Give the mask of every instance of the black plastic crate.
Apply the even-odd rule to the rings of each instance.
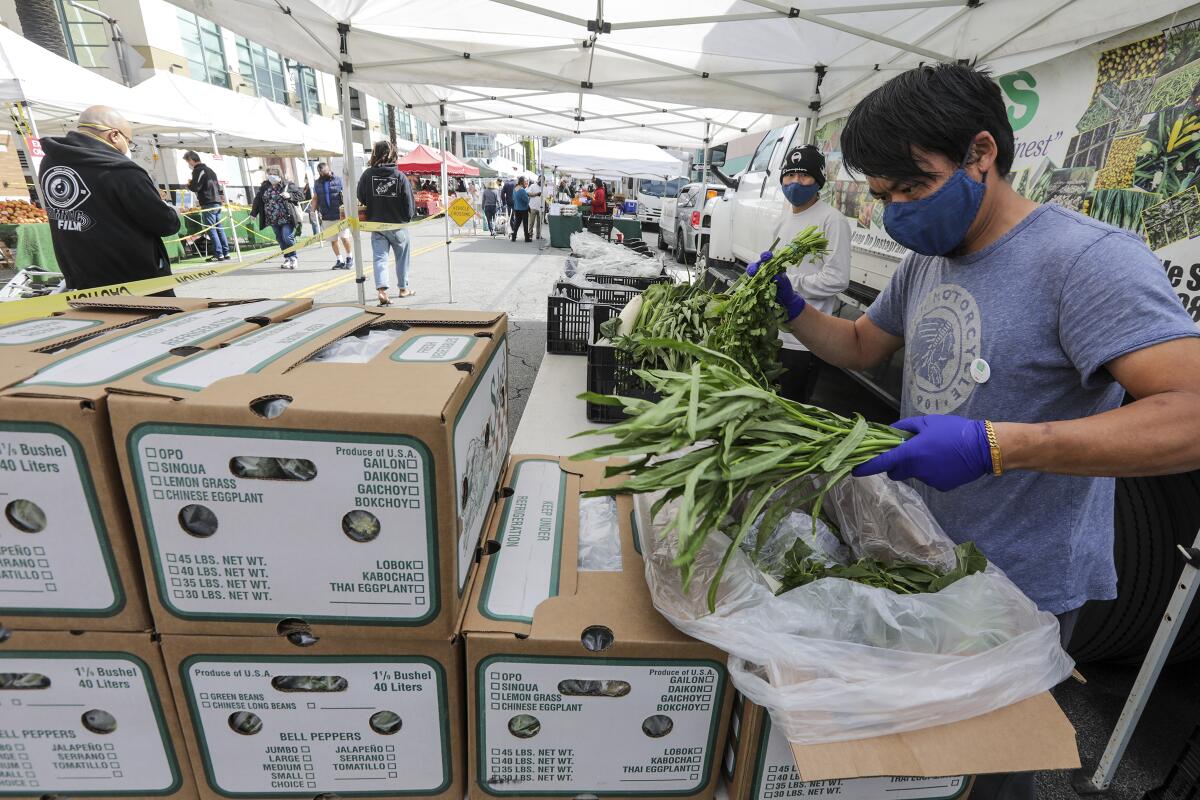
[[[574,300],[578,300],[592,298],[595,302],[611,305],[616,305],[622,308],[635,296],[641,293],[642,289],[618,285],[610,285],[603,288],[596,287],[580,286],[567,281],[558,281],[555,285],[555,294],[564,295]]]
[[[657,401],[661,397],[634,373],[636,366],[629,354],[615,347],[606,340],[589,346],[587,350],[587,390],[598,394],[613,395]],[[616,423],[628,417],[621,407],[604,405],[588,402],[586,406],[586,416],[589,422],[604,423]]]
[[[644,290],[655,284],[666,283],[673,283],[674,279],[667,275],[660,275],[652,277],[642,277],[625,275],[588,272],[584,276],[589,280],[598,283],[616,284]]]
[[[547,297],[547,328],[546,353],[559,355],[586,355],[588,346],[598,337],[598,325],[614,316],[618,315],[631,298],[639,293],[635,290],[611,289],[594,291],[598,294],[588,296],[581,293],[576,297],[557,292]]]
[[[610,238],[612,229],[614,224],[614,218],[610,215],[593,215],[584,218],[584,226],[587,231],[606,239]]]

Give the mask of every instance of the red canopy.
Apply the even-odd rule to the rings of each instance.
[[[397,161],[397,166],[402,172],[420,174],[440,174],[442,152],[424,145],[419,145],[407,155]],[[446,162],[447,174],[453,176],[479,176],[479,168],[467,164],[450,153],[446,153]]]

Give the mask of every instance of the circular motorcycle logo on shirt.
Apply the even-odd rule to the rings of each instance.
[[[965,288],[952,284],[940,284],[926,296],[914,318],[906,346],[906,382],[914,410],[923,414],[950,414],[967,401],[978,384],[971,374],[971,366],[980,356],[980,337],[981,321],[978,302]]]
[[[65,210],[72,210],[84,202],[90,195],[90,191],[75,170],[64,166],[59,166],[53,168],[42,176],[42,186],[46,202],[58,209]]]

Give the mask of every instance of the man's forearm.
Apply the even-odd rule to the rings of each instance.
[[[1177,473],[1200,468],[1200,395],[1184,391],[1169,391],[1150,396],[1114,410],[1082,419],[1029,424],[993,422],[1005,470],[1024,469],[1071,475],[1131,477]]]
[[[826,314],[808,305],[802,313],[789,323],[790,329],[799,341],[821,360],[832,365],[848,369],[861,370],[873,366],[872,360],[864,351],[857,327],[853,321]]]

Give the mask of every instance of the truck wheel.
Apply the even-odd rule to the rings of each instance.
[[[667,245],[660,228],[658,232],[657,239],[657,246],[660,251],[667,249]]]
[[[684,245],[684,236],[682,230],[677,230],[675,244],[673,250],[674,259],[679,263],[686,265],[689,263],[689,258]]]
[[[1200,475],[1190,473],[1162,478],[1121,479],[1117,482],[1114,555],[1118,577],[1118,598],[1112,601],[1090,602],[1084,606],[1068,650],[1079,662],[1106,661],[1137,663],[1144,657],[1162,618],[1183,564],[1176,549],[1177,544],[1191,545],[1200,524]],[[1179,633],[1170,661],[1182,661],[1200,656],[1200,611],[1194,606]]]

